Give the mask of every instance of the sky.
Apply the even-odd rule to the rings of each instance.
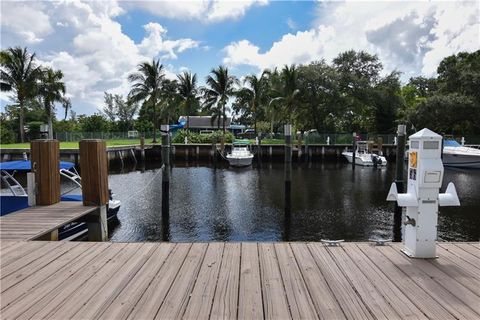
[[[40,63],[63,71],[68,95],[72,100],[73,110],[78,114],[93,114],[103,107],[104,92],[127,95],[130,88],[127,78],[141,62],[159,59],[165,67],[167,77],[172,78],[186,69],[196,73],[201,85],[212,68],[225,64],[239,79],[249,73],[259,73],[263,68],[281,67],[286,64],[301,64],[323,59],[329,62],[340,53],[350,49],[361,50],[378,55],[384,66],[384,72],[401,71],[404,82],[413,76],[434,76],[439,62],[445,57],[463,51],[472,52],[480,49],[480,1],[474,1],[419,1],[415,2],[401,1],[336,1],[330,2],[247,0],[243,1],[55,1],[16,1],[2,0],[0,4],[1,30],[0,42],[2,50],[14,46],[22,46],[35,53]],[[11,94],[0,93],[1,111],[11,100]],[[57,107],[58,116],[62,114],[61,107]]]

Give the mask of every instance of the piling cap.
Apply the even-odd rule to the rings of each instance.
[[[428,138],[430,139],[435,138],[440,139],[443,137],[427,128],[425,128],[421,130],[410,136],[409,139],[421,139]]]

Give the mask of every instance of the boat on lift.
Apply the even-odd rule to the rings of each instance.
[[[383,155],[375,153],[369,148],[369,141],[358,141],[357,143],[355,155],[355,165],[368,166],[381,167],[387,165],[387,160]],[[353,162],[353,151],[345,151],[341,154],[348,160],[349,164]]]
[[[246,139],[238,140],[234,141],[232,147],[232,151],[225,156],[231,166],[236,167],[240,167],[251,166],[252,162],[254,156],[250,149],[250,141]]]
[[[15,177],[16,173],[26,173],[31,171],[31,161],[27,160],[16,161],[0,162],[0,166],[1,180],[9,190],[3,190],[0,194],[0,216],[6,215],[19,210],[29,207],[27,192]],[[68,188],[61,193],[61,201],[82,201],[82,195],[71,193],[82,188],[80,176],[75,168],[75,164],[70,162],[60,161],[59,166],[60,176],[66,179],[66,181],[70,182]],[[73,222],[59,229],[59,238],[64,239],[85,232],[87,228],[86,224],[82,222]],[[121,202],[113,199],[113,195],[109,189],[110,197],[107,209],[107,220],[112,221],[117,215],[120,208]]]
[[[445,139],[443,143],[443,165],[449,167],[453,167],[475,169],[480,169],[480,149],[475,148],[462,145],[453,139]]]

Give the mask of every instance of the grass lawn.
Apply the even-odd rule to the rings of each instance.
[[[121,139],[117,140],[106,140],[107,146],[114,146],[133,145],[140,144],[140,140],[138,139]],[[0,144],[0,148],[3,149],[10,149],[23,148],[27,149],[30,147],[30,143],[16,143],[14,144]],[[63,149],[78,149],[79,145],[78,142],[60,142],[60,148]],[[151,143],[149,142],[145,141],[147,142],[145,143]]]

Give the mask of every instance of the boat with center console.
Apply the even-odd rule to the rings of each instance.
[[[250,141],[246,139],[238,140],[234,141],[232,147],[232,151],[225,156],[231,166],[235,167],[239,167],[250,166],[252,162],[254,156],[250,150]]]
[[[387,165],[387,160],[383,155],[374,153],[369,149],[369,141],[358,141],[356,146],[355,161],[353,158],[353,151],[345,151],[341,153],[351,164],[353,160],[356,165],[367,166],[372,166],[381,167]]]

